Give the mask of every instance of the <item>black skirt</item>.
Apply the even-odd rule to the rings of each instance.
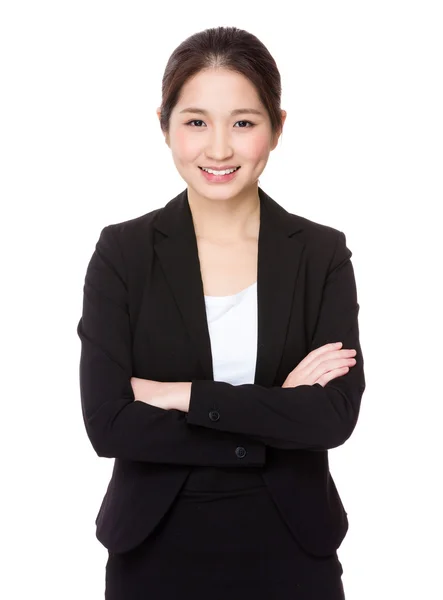
[[[336,553],[324,558],[314,557],[304,552],[283,520],[260,474],[260,469],[223,469],[199,468],[193,470],[167,513],[147,539],[131,551],[122,554],[108,553],[105,600],[343,600],[342,568]]]

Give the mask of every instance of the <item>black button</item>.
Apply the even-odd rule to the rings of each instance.
[[[220,417],[220,415],[218,411],[214,410],[209,412],[209,417],[211,420],[212,421],[218,421]]]
[[[237,447],[235,451],[237,457],[240,458],[244,458],[246,455],[246,451],[244,447]]]

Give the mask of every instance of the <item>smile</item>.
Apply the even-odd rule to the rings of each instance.
[[[198,167],[202,170],[211,174],[218,175],[226,175],[231,173],[234,172],[240,168],[241,167],[230,168],[232,169],[220,170],[215,170],[208,168],[202,167]]]

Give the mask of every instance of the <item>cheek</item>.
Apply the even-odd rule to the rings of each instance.
[[[173,151],[178,155],[182,157],[188,157],[193,155],[197,151],[199,147],[199,143],[197,139],[189,134],[185,129],[179,128],[174,132],[173,141],[174,139]]]
[[[268,156],[270,149],[270,144],[269,135],[260,133],[250,137],[248,140],[245,140],[243,154],[253,161],[258,161]]]

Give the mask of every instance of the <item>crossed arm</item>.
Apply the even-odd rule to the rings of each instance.
[[[341,349],[342,343],[338,342],[325,345],[311,352],[288,376],[282,387],[295,387],[299,385],[313,385],[318,384],[323,386],[334,378],[344,375],[356,364],[356,349]],[[139,378],[131,377],[131,384],[134,394],[135,401],[141,401],[165,410],[175,409],[188,413],[191,396],[192,382],[161,382]]]
[[[342,341],[343,348],[357,350],[357,362],[349,371],[325,385],[304,383],[295,386],[266,388],[257,384],[232,385],[225,382],[200,380],[166,383],[132,378],[131,341],[126,287],[123,280],[124,267],[117,243],[113,238],[112,225],[103,229],[86,273],[82,316],[77,329],[82,345],[80,364],[80,386],[83,416],[87,434],[98,455],[159,463],[222,466],[248,466],[265,464],[265,446],[288,449],[323,450],[341,445],[350,436],[356,424],[365,383],[357,320],[358,309],[353,270],[344,235],[340,233],[323,293],[323,298],[311,349],[316,350],[332,341]],[[240,459],[236,456],[235,449],[239,443],[247,449],[247,457]],[[212,419],[215,410],[220,418]]]

